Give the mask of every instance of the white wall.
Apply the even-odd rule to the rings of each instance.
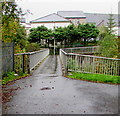
[[[54,27],[58,28],[56,27],[65,27],[69,25],[71,23],[67,22],[60,22],[56,23],[31,23],[31,28],[35,28],[39,26],[42,26],[43,25],[49,29],[53,29]]]
[[[120,36],[120,26],[118,29],[118,36]]]
[[[120,37],[120,27],[115,27],[112,29],[116,32],[113,33],[118,36],[119,35]]]

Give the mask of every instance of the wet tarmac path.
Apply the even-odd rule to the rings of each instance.
[[[3,114],[117,114],[118,112],[118,87],[117,85],[113,85],[97,83],[88,82],[84,81],[76,80],[69,79],[62,76],[61,66],[59,56],[49,56],[31,76],[27,78],[19,80],[17,80],[15,84],[7,86],[9,87],[7,88],[13,88],[20,87],[21,89],[16,90],[14,95],[10,102],[3,104]]]

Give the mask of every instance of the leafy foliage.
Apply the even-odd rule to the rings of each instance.
[[[2,42],[14,42],[15,46],[15,49],[18,45],[18,49],[19,47],[22,51],[24,49],[27,42],[26,32],[25,27],[21,26],[19,22],[19,17],[22,13],[22,10],[19,8],[17,6],[15,2],[3,2],[1,3],[2,5],[2,12],[1,10],[2,14]]]
[[[114,22],[115,18],[114,20],[113,14],[109,14],[109,16],[107,24],[108,31],[110,34],[114,34],[112,33],[116,31],[112,28],[116,27],[116,22]]]
[[[10,23],[8,22],[12,19],[19,20],[19,16],[20,16],[22,12],[21,8],[18,9],[17,6],[18,5],[14,2],[5,2],[7,1],[1,3],[2,5],[2,12],[1,10],[2,14],[2,18],[3,22],[1,23],[3,24],[7,22]]]
[[[30,31],[29,40],[30,42],[34,42],[41,43],[42,38],[43,39],[47,39],[49,41],[53,41],[53,38],[54,40],[55,38],[56,42],[61,42],[61,44],[81,43],[85,42],[84,43],[84,46],[87,46],[87,44],[91,38],[94,38],[94,41],[97,37],[99,32],[97,28],[96,29],[95,25],[91,24],[79,24],[78,26],[74,26],[73,24],[71,25],[66,26],[68,27],[62,27],[56,28],[53,30],[47,29],[47,28],[43,26],[35,28],[32,28]]]
[[[19,15],[21,12],[20,8],[18,11],[17,6],[15,3],[16,2],[3,2],[1,3],[2,5],[2,12],[1,10],[2,14],[2,35],[3,33],[2,40],[4,42],[12,42],[14,37],[16,36],[17,30],[19,23]]]
[[[48,39],[48,36],[49,38],[51,34],[51,30],[47,29],[47,27],[43,26],[37,26],[39,27],[30,29],[29,40],[31,42],[33,42],[40,43],[42,39]]]
[[[20,75],[16,76],[15,77],[15,72],[14,71],[12,72],[8,72],[6,77],[3,77],[2,82],[3,85],[8,83],[9,82],[13,81],[17,79],[24,78],[22,77],[27,77],[29,75],[27,74],[21,73]]]
[[[60,28],[56,28],[54,34],[55,39],[58,41],[63,41],[68,38],[67,37],[66,27],[62,28],[64,27],[58,27]]]
[[[31,43],[27,44],[25,48],[26,48],[26,52],[31,52],[40,50],[40,48],[39,44],[35,43]]]
[[[70,57],[67,61],[67,68],[72,70],[76,70],[75,71],[79,69],[79,66],[77,65],[77,61],[71,58]]]
[[[99,28],[100,32],[99,36],[100,40],[99,39],[98,45],[100,46],[100,50],[99,51],[101,54],[101,56],[108,57],[116,58],[119,57],[119,52],[118,50],[119,46],[119,42],[118,38],[114,35],[114,29],[112,29],[116,26],[114,20],[112,13],[111,15],[110,13],[110,16],[108,20],[107,26],[105,27],[106,26],[102,26]]]
[[[94,24],[85,24],[81,25],[82,24],[78,25],[78,29],[79,29],[80,36],[83,40],[84,44],[84,46],[87,46],[88,43],[92,38],[95,42],[97,37],[98,37],[99,31],[95,26]]]
[[[118,39],[113,35],[111,35],[108,33],[107,32],[103,39],[101,39],[99,43],[100,47],[100,50],[99,50],[101,54],[101,56],[107,57],[111,57],[114,58],[118,57],[118,53],[119,55],[118,50],[118,41],[117,43]]]

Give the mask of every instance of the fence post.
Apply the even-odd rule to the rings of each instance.
[[[14,58],[14,41],[12,45],[13,45],[13,72],[14,70],[14,61],[15,63]]]
[[[93,74],[95,71],[95,58],[93,58],[93,62],[92,71]]]
[[[28,53],[27,58],[27,71],[29,75],[30,73],[30,57]]]
[[[25,73],[25,54],[23,54],[23,73]]]
[[[118,76],[120,76],[120,61],[118,61]]]
[[[77,55],[75,57],[75,73],[77,70],[78,64]]]
[[[65,75],[69,74],[68,73],[68,69],[66,68],[68,68],[67,63],[68,65],[67,60],[67,54],[65,54]]]
[[[0,78],[1,78],[3,74],[2,67],[3,67],[2,64],[2,40],[0,40]]]

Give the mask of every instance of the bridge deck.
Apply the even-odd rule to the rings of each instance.
[[[10,88],[14,89],[19,87],[20,89],[14,91],[14,95],[11,101],[3,104],[3,113],[6,114],[102,114],[117,114],[118,112],[118,96],[117,98],[118,92],[118,86],[116,85],[112,85],[96,83],[92,83],[88,82],[69,79],[62,77],[61,68],[61,66],[59,56],[49,56],[33,74],[33,75],[27,78],[16,81],[17,82],[8,86],[3,91],[6,89],[10,89]]]

